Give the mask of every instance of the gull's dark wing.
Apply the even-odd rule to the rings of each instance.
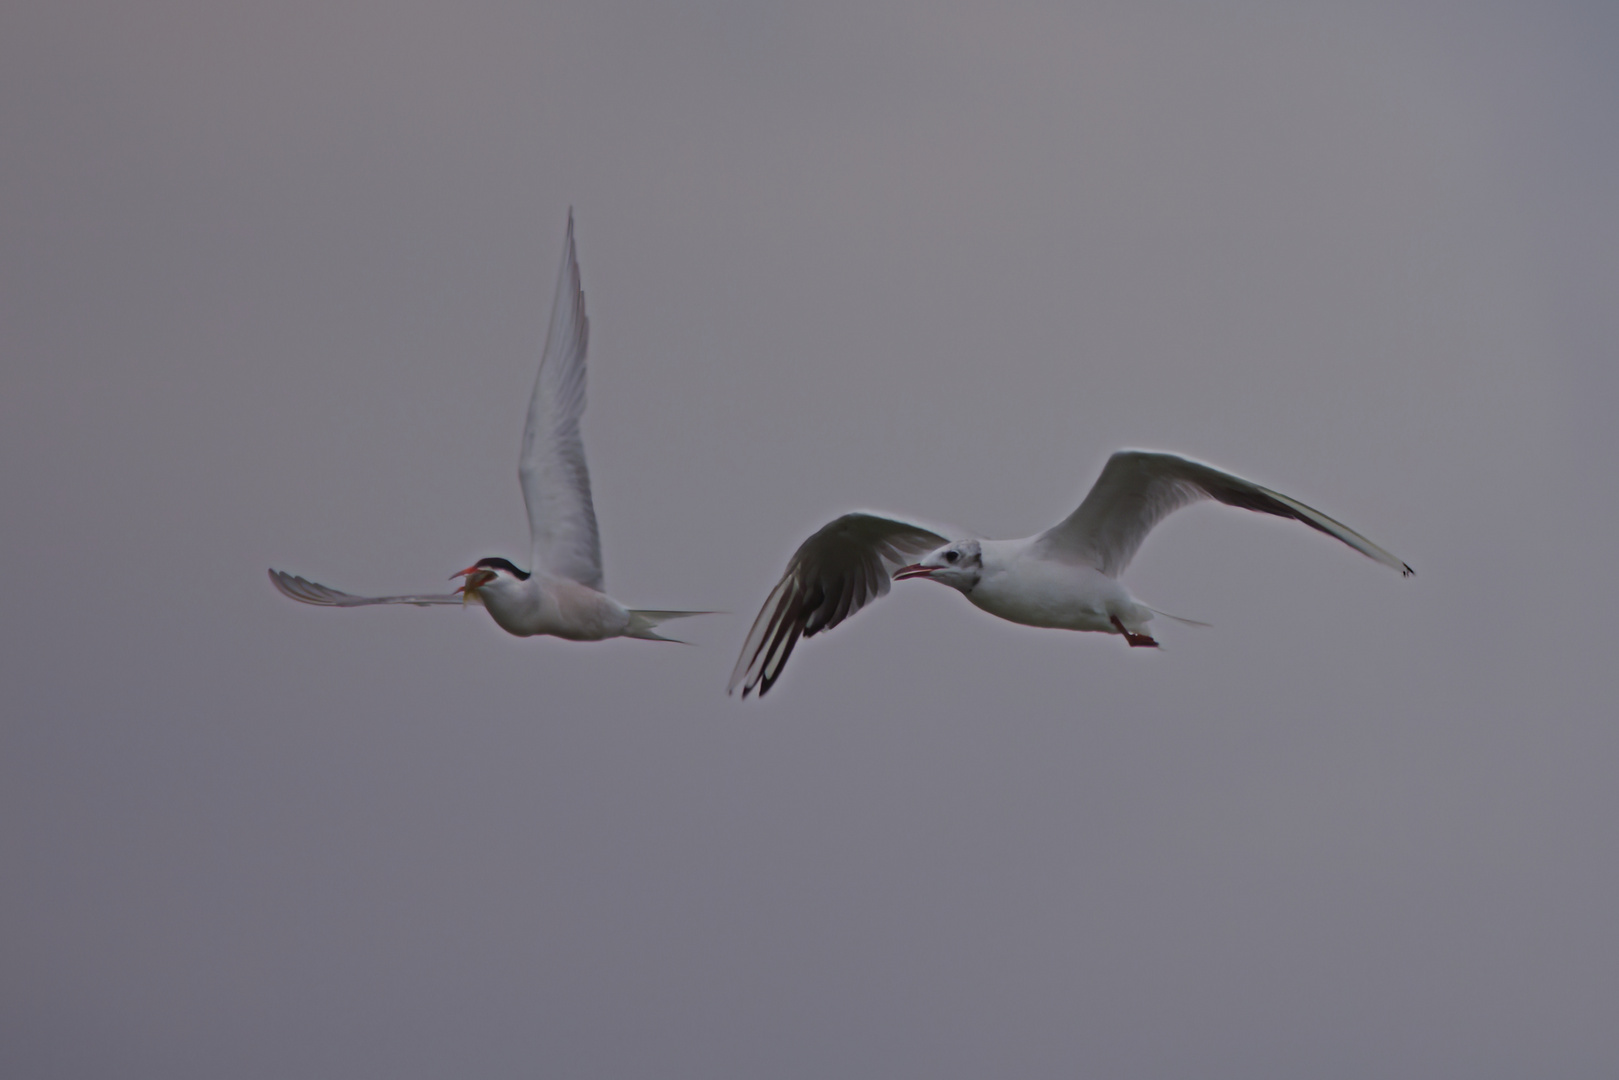
[[[809,537],[792,556],[784,574],[766,600],[750,630],[728,686],[728,694],[741,685],[744,698],[756,689],[762,697],[774,684],[798,640],[836,626],[866,604],[888,592],[894,571],[950,541],[947,536],[919,525],[864,513],[848,513],[834,520]]]
[[[1036,549],[1049,558],[1086,563],[1115,578],[1125,570],[1151,528],[1174,510],[1206,498],[1236,507],[1296,520],[1340,541],[1371,558],[1410,576],[1412,569],[1383,548],[1343,524],[1294,499],[1208,465],[1169,454],[1134,450],[1113,453],[1089,494],[1069,517],[1035,539]]]
[[[430,594],[377,597],[364,597],[346,593],[284,572],[269,569],[269,578],[274,587],[284,595],[299,602],[318,606],[345,607],[392,604],[406,604],[419,606],[440,605],[461,605],[464,599],[458,594]]]

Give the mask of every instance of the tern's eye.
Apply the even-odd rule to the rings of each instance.
[[[951,564],[954,564],[960,560],[960,552],[953,550],[946,552],[944,557],[947,562]]]

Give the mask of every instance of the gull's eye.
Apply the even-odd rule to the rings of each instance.
[[[945,553],[945,560],[952,565],[959,561],[960,557],[960,552],[952,550]]]

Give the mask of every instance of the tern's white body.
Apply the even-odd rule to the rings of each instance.
[[[632,622],[632,612],[606,594],[568,579],[535,572],[525,581],[504,574],[476,589],[477,598],[501,628],[518,637],[549,635],[571,640],[592,641],[627,635]]]
[[[419,605],[481,603],[501,628],[518,637],[549,635],[571,640],[592,641],[622,636],[666,641],[653,629],[665,620],[706,612],[631,610],[604,593],[599,537],[580,429],[584,409],[589,328],[570,212],[564,253],[547,336],[524,427],[519,476],[531,527],[531,572],[526,573],[504,558],[486,558],[452,576],[467,579],[460,593],[377,597],[355,596],[271,569],[270,580],[284,594],[303,603],[339,607],[391,604]]]
[[[730,688],[768,693],[799,639],[832,628],[890,588],[890,581],[918,577],[954,587],[982,610],[1012,622],[1039,627],[1117,634],[1137,648],[1158,645],[1145,628],[1155,612],[1134,598],[1119,579],[1151,527],[1173,510],[1204,498],[1301,522],[1407,575],[1411,568],[1356,532],[1298,501],[1207,465],[1173,455],[1144,451],[1120,451],[1112,456],[1086,498],[1068,518],[1036,536],[1012,540],[983,540],[959,529],[931,528],[870,513],[848,513],[827,524],[800,545],[754,622],[732,676]]]

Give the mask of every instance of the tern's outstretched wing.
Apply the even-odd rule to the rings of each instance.
[[[1113,453],[1089,494],[1069,517],[1035,539],[1036,549],[1049,558],[1086,563],[1115,578],[1125,570],[1151,528],[1174,510],[1199,500],[1211,499],[1233,506],[1297,520],[1340,541],[1375,560],[1410,575],[1410,567],[1357,532],[1296,500],[1204,464],[1164,453],[1128,450]]]
[[[519,476],[531,526],[533,566],[599,590],[603,588],[600,544],[579,422],[586,405],[586,361],[589,328],[575,247],[572,213],[570,209],[564,253],[545,346],[528,411],[519,466]]]
[[[281,571],[269,569],[269,578],[276,589],[290,598],[303,603],[320,606],[345,607],[390,604],[407,604],[419,606],[440,605],[461,605],[464,597],[457,594],[430,594],[381,597],[361,597],[336,590]]]
[[[769,595],[750,630],[728,686],[728,694],[741,684],[744,698],[757,687],[760,697],[769,691],[801,635],[807,637],[836,626],[866,604],[888,592],[894,570],[949,542],[949,537],[914,524],[863,513],[850,513],[833,520],[806,540],[793,555],[782,578]]]

